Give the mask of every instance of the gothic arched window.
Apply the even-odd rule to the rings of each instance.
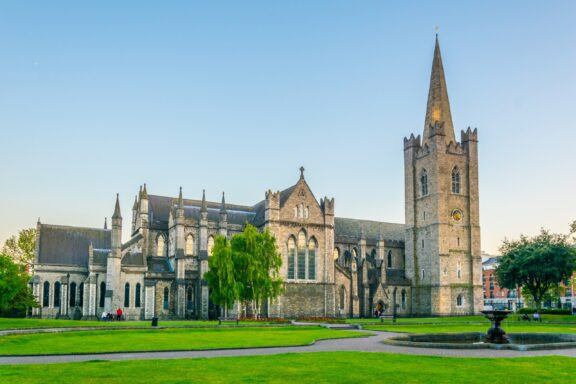
[[[79,285],[78,300],[78,305],[79,307],[83,307],[83,303],[84,289],[84,283],[82,283]]]
[[[452,171],[452,193],[459,194],[460,192],[460,173],[459,168],[455,166]]]
[[[459,307],[463,305],[463,299],[462,295],[458,295],[456,301],[456,305]]]
[[[406,305],[406,290],[403,289],[401,293],[401,303],[402,309],[405,309]]]
[[[60,307],[61,303],[61,284],[60,282],[56,282],[54,286],[54,307]]]
[[[101,282],[100,287],[100,294],[99,303],[99,307],[104,307],[105,301],[106,286],[105,282]]]
[[[423,168],[420,179],[421,187],[421,195],[424,196],[428,195],[428,182],[427,171],[424,169]]]
[[[339,299],[340,308],[342,311],[345,307],[346,297],[346,290],[344,286],[342,286],[344,285],[340,286]]]
[[[392,268],[392,253],[390,249],[387,255],[387,262],[388,268]]]
[[[288,271],[287,278],[290,279],[294,279],[295,277],[295,261],[296,249],[294,237],[291,236],[288,241],[287,245],[288,253]]]
[[[186,238],[186,255],[193,255],[194,251],[194,238],[192,234],[189,234]]]
[[[214,238],[215,237],[211,236],[208,238],[207,245],[207,250],[208,256],[212,256],[212,252],[214,245]]]
[[[157,256],[166,256],[166,247],[165,240],[163,235],[159,235],[157,238],[156,244],[157,248]]]
[[[164,310],[168,310],[169,308],[169,288],[167,287],[165,287],[163,293],[163,308]]]
[[[311,238],[308,244],[308,279],[311,280],[315,280],[316,264],[316,251],[317,245],[316,241],[312,238]]]
[[[192,286],[188,286],[187,290],[186,299],[187,304],[186,305],[187,310],[192,310],[193,308],[193,288]]]
[[[75,307],[76,305],[76,290],[77,286],[75,282],[73,282],[70,284],[69,295],[69,306],[71,307]]]
[[[306,235],[303,230],[299,232],[297,242],[297,279],[306,279]]]
[[[127,308],[130,306],[130,284],[128,283],[125,284],[124,301],[124,307]]]
[[[141,287],[140,283],[138,283],[136,284],[135,293],[135,307],[137,308],[141,307]]]
[[[50,282],[46,281],[43,286],[43,307],[48,307],[49,305],[50,286]]]

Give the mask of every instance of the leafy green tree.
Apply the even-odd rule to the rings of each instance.
[[[216,237],[212,255],[209,260],[209,270],[204,276],[211,290],[211,300],[228,310],[232,307],[235,301],[243,301],[252,302],[255,309],[254,314],[259,315],[261,303],[268,298],[276,298],[281,294],[283,283],[279,275],[282,260],[276,246],[276,240],[267,228],[264,232],[259,232],[253,225],[247,225],[243,233],[234,235],[230,241],[220,235]]]
[[[22,265],[16,264],[10,256],[6,255],[0,254],[0,316],[24,316],[28,307],[37,307],[38,305],[28,285],[29,277]]]
[[[23,265],[30,272],[34,258],[36,238],[36,228],[30,228],[19,231],[18,236],[12,236],[6,240],[2,249],[2,253],[11,257],[16,264]]]
[[[238,273],[242,283],[239,288],[239,299],[243,301],[248,301],[252,302],[255,309],[255,316],[260,313],[261,304],[267,299],[272,299],[278,297],[282,292],[283,282],[279,275],[279,270],[282,263],[282,259],[277,249],[275,238],[266,227],[265,232],[259,232],[253,225],[247,225],[243,233],[234,236],[231,241],[232,250],[237,261]]]
[[[226,237],[222,236],[217,236],[212,250],[212,256],[208,259],[209,270],[204,276],[211,291],[210,296],[212,301],[227,310],[231,309],[235,302],[239,297],[240,281],[236,280],[235,264],[230,243]]]
[[[511,289],[521,286],[532,296],[537,309],[541,309],[542,302],[560,282],[570,277],[576,268],[576,249],[573,244],[569,244],[569,235],[552,234],[545,230],[541,230],[540,234],[532,238],[522,235],[520,240],[511,241],[505,240],[501,248],[502,256],[496,271],[496,276],[500,286]]]

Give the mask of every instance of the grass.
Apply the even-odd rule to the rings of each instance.
[[[479,323],[456,323],[448,324],[444,323],[434,324],[426,324],[390,323],[366,325],[363,326],[364,329],[382,331],[414,333],[447,333],[470,332],[485,332],[490,328],[490,324],[486,321]],[[563,324],[511,322],[503,321],[502,328],[508,333],[521,333],[525,332],[534,333],[576,333],[576,323],[568,324]]]
[[[417,318],[397,318],[396,323],[485,323],[489,321],[483,316],[453,316],[451,317],[439,317]],[[572,323],[576,324],[576,316],[572,315],[542,315],[542,323]],[[347,323],[357,324],[370,323],[380,323],[380,319],[376,318],[368,318],[364,319],[346,319]],[[517,322],[520,315],[511,314],[506,322]],[[391,319],[385,319],[384,322],[387,323],[391,322]],[[529,323],[523,321],[521,323]]]
[[[55,383],[67,377],[76,383],[105,383],[109,384],[130,382],[147,383],[181,383],[198,382],[221,383],[277,383],[296,382],[300,384],[311,383],[382,383],[393,384],[430,383],[467,383],[504,382],[508,384],[547,383],[561,384],[574,382],[574,358],[553,356],[506,359],[490,358],[454,358],[377,353],[349,352],[315,353],[197,359],[157,360],[112,362],[104,361],[34,365],[0,366],[0,382],[13,383]]]
[[[0,355],[93,353],[104,352],[163,350],[202,350],[206,349],[283,346],[306,345],[316,340],[334,338],[364,337],[367,333],[332,330],[319,327],[288,327],[198,328],[104,330],[37,334],[15,335],[0,337]]]

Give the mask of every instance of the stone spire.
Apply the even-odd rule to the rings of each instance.
[[[119,194],[117,194],[117,197],[115,206],[114,213],[112,217],[112,219],[121,219],[120,207],[119,200]]]
[[[431,135],[438,134],[444,134],[446,143],[452,142],[456,142],[450,108],[447,89],[443,67],[439,43],[437,34],[436,36],[435,47],[430,80],[430,85],[428,97],[423,139],[423,143],[428,142]],[[430,128],[437,124],[444,127],[439,132]]]
[[[145,182],[143,187],[142,194],[142,198],[146,198],[147,200],[148,196],[146,184]]]
[[[203,190],[203,193],[201,207],[201,212],[206,212],[207,214],[207,205],[205,197],[205,190]]]
[[[225,194],[226,193],[222,192],[222,198],[220,212],[222,214],[224,214],[228,211],[226,211]]]
[[[105,217],[104,228],[105,230],[108,229],[107,221],[107,217]]]
[[[138,207],[138,198],[136,195],[135,198],[134,203],[132,209],[133,211],[137,211]]]
[[[178,207],[179,209],[183,209],[184,207],[182,193],[182,187],[180,186],[178,202]]]

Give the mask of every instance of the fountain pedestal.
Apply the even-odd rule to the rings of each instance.
[[[481,312],[492,322],[492,327],[489,329],[485,338],[485,342],[489,343],[498,344],[506,344],[510,342],[508,337],[505,331],[500,327],[500,323],[511,313],[511,311],[505,310],[485,310]]]

